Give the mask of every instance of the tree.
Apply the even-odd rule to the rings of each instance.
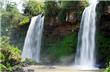
[[[20,14],[17,8],[16,9],[16,4],[14,3],[9,3],[6,5],[6,9],[1,13],[1,35],[5,35],[9,36],[12,28],[16,26],[18,23],[20,18]]]
[[[51,17],[56,17],[58,15],[59,9],[57,2],[53,1],[46,1],[45,4],[45,15]]]
[[[45,18],[47,23],[51,25],[56,24],[57,20],[56,17],[57,17],[60,10],[59,9],[58,3],[55,1],[45,1],[44,6],[45,4],[44,8]]]
[[[25,15],[29,15],[34,16],[44,12],[44,4],[42,2],[38,2],[34,0],[31,0],[27,1],[24,5],[24,9],[25,7],[24,13]]]

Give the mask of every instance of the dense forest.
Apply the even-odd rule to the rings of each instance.
[[[42,14],[45,16],[44,25],[43,35],[42,39],[41,52],[41,59],[42,63],[41,64],[63,65],[66,65],[71,64],[71,63],[74,59],[77,46],[78,32],[79,31],[81,18],[84,8],[88,6],[88,2],[87,0],[75,1],[61,1],[63,0],[57,1],[48,1],[42,2],[34,0],[25,1],[24,0],[22,14],[17,7],[17,6],[16,2],[10,2],[6,0],[1,0],[0,3],[0,20],[1,24],[0,31],[1,31],[0,35],[0,69],[1,71],[0,72],[16,72],[17,70],[21,70],[20,72],[22,72],[22,66],[23,67],[28,65],[32,65],[36,64],[37,66],[37,63],[36,63],[30,59],[22,60],[21,54],[23,49],[24,42],[26,35],[28,29],[30,24],[31,18],[40,14]],[[104,68],[106,70],[103,72],[110,72],[110,1],[101,1],[97,4],[96,11],[97,14],[96,23],[96,63],[100,68]]]

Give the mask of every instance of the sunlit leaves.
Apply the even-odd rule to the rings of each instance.
[[[27,1],[24,5],[24,9],[25,8],[24,12],[26,15],[30,15],[34,16],[39,14],[40,13],[45,12],[43,11],[44,9],[44,4],[42,2],[38,2],[34,0],[29,0],[31,1]]]

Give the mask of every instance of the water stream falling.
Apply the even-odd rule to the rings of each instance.
[[[81,70],[81,68],[84,69],[91,69],[95,68],[95,38],[96,24],[96,6],[98,2],[96,1],[98,0],[90,0],[89,3],[90,1],[88,8],[87,6],[83,12],[81,21],[80,26],[80,30],[78,35],[78,39],[77,50],[75,58],[75,66],[79,67]]]
[[[38,64],[40,61],[40,55],[41,41],[43,29],[44,19],[44,15],[42,18],[42,15],[37,15],[39,16],[32,17],[30,25],[26,36],[24,45],[22,54],[22,58],[25,58],[23,59],[28,58],[29,58],[37,62]]]

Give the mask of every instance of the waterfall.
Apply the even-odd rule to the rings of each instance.
[[[78,39],[77,50],[75,58],[75,66],[80,67],[81,70],[81,68],[83,69],[87,69],[91,68],[89,69],[95,68],[95,38],[96,24],[96,18],[95,20],[96,16],[96,6],[98,2],[96,1],[98,0],[90,0],[89,3],[90,5],[88,7],[87,6],[83,12],[81,21],[80,25],[80,29],[78,35]]]
[[[25,40],[24,47],[23,48],[22,57],[23,59],[28,58],[29,58],[37,62],[38,64],[40,61],[40,55],[41,41],[43,29],[44,19],[44,15],[42,18],[42,15],[37,15],[39,16],[32,17],[30,25],[28,30],[27,33]]]

